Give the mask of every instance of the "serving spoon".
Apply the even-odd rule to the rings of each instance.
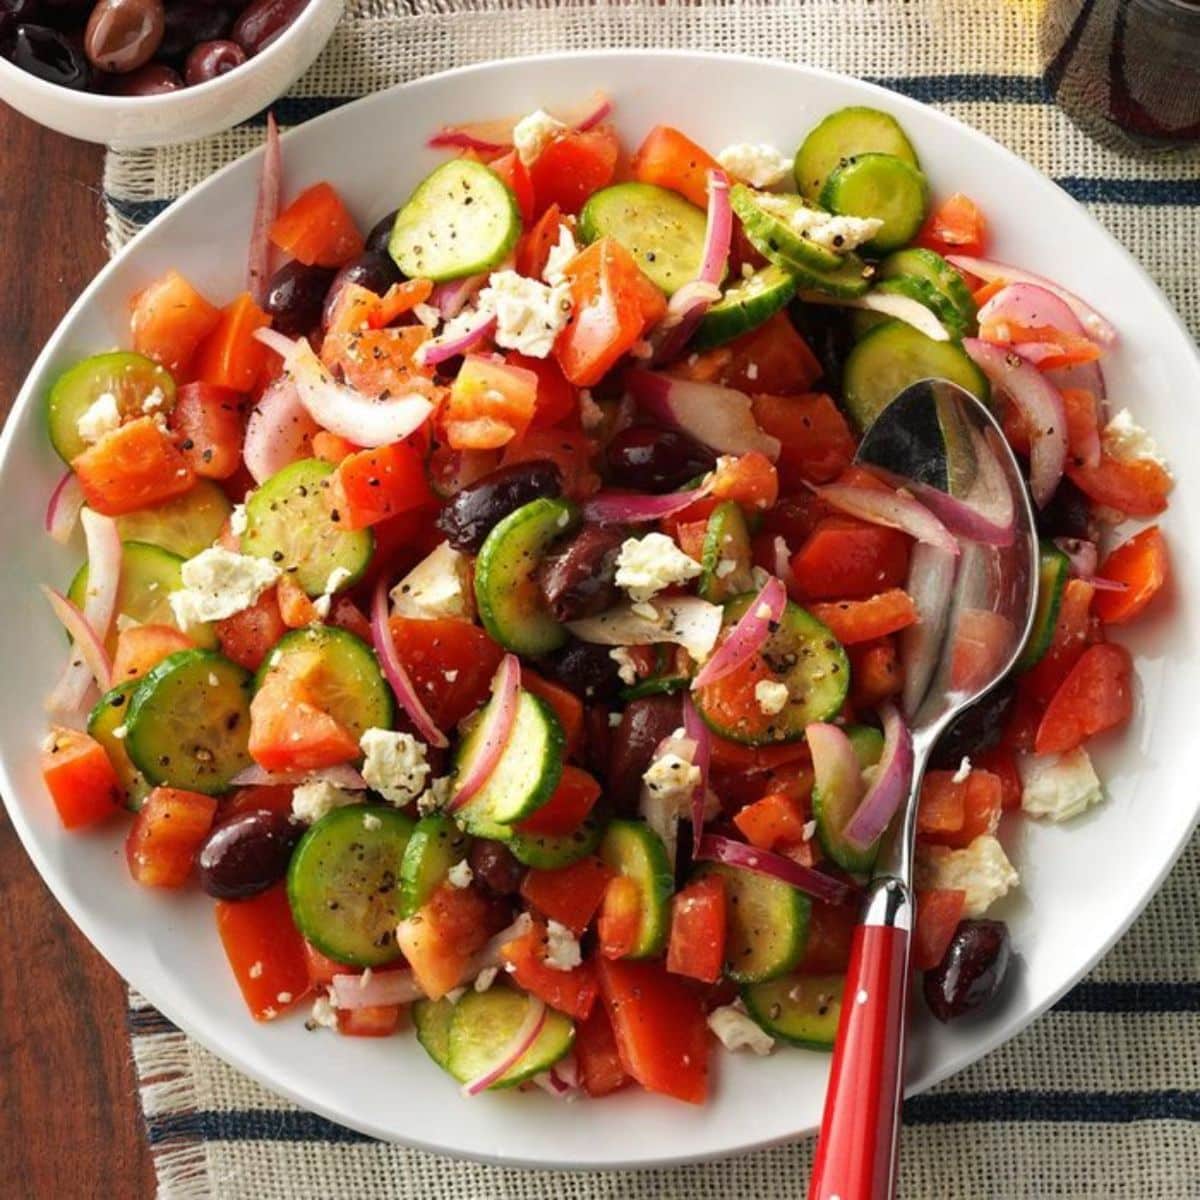
[[[911,939],[914,919],[913,868],[919,787],[931,751],[952,720],[996,685],[1014,665],[1029,635],[1035,611],[1038,549],[1029,497],[1020,469],[995,419],[974,396],[947,380],[928,379],[910,385],[886,407],[864,437],[855,461],[907,486],[958,535],[959,555],[920,543],[914,550],[908,585],[922,619],[902,635],[901,649],[905,670],[904,708],[914,747],[909,794],[882,845],[853,942],[808,1200],[888,1200],[896,1194]]]

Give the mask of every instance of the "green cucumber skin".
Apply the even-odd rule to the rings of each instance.
[[[406,847],[400,869],[401,917],[409,918],[420,909],[446,877],[451,868],[465,859],[470,842],[450,817],[443,814],[430,814],[419,820]]]
[[[443,997],[435,1002],[427,999],[415,1001],[411,1011],[417,1040],[436,1065],[449,1074],[449,1034],[455,1006],[453,1002]]]
[[[114,518],[122,542],[139,542],[155,546],[186,559],[197,555],[213,544],[221,534],[233,506],[219,486],[212,480],[198,478],[192,488],[181,496],[153,508],[138,510]]]
[[[807,975],[794,975],[763,983],[745,985],[741,990],[741,997],[749,1015],[770,1036],[789,1045],[816,1050],[832,1050],[836,1038],[845,979],[842,975],[811,976]],[[801,1005],[810,1000],[816,1011],[804,1012]],[[829,997],[825,1011],[820,1010],[822,996]],[[802,993],[800,1000],[795,999],[797,989]]]
[[[924,175],[918,168],[893,155],[878,153],[864,153],[848,160],[831,173],[822,189],[820,202],[831,211],[846,216],[882,218],[884,224],[864,249],[869,253],[877,255],[885,254],[904,246],[916,236],[924,222],[929,204],[929,187]],[[877,184],[881,176],[891,193],[882,200],[883,207],[874,209],[864,201],[863,190],[870,192],[873,183]]]
[[[878,277],[882,282],[898,276],[906,276],[924,279],[946,298],[959,314],[960,322],[969,334],[977,328],[977,307],[971,292],[963,278],[948,261],[934,251],[921,247],[911,247],[896,251],[879,264]]]
[[[449,1029],[447,1051],[447,1070],[457,1079],[464,1082],[489,1065],[504,1048],[507,1037],[498,1045],[480,1046],[481,1028],[488,1020],[489,1011],[501,1006],[508,1007],[517,996],[527,1005],[531,1000],[527,995],[500,982],[485,992],[467,992],[455,1005]],[[562,1013],[549,1008],[544,1026],[536,1041],[516,1063],[487,1090],[494,1091],[510,1089],[549,1069],[571,1049],[575,1034],[574,1023]],[[517,1026],[505,1031],[509,1036],[516,1031]]]
[[[1016,666],[1018,672],[1028,671],[1039,662],[1050,647],[1070,570],[1070,561],[1067,555],[1051,542],[1043,540],[1039,544],[1039,561],[1038,590],[1033,627]]]
[[[715,348],[759,327],[785,308],[796,294],[796,277],[783,267],[773,263],[727,289],[721,299],[706,312],[691,342],[692,348],[699,351]]]
[[[674,889],[674,877],[661,839],[641,821],[615,818],[609,825],[599,846],[599,857],[609,866],[638,884],[642,897],[642,925],[637,945],[628,957],[635,958],[653,957],[661,953],[666,943],[669,902]]]
[[[702,572],[697,590],[702,599],[719,604],[752,585],[750,533],[740,506],[735,501],[721,501],[709,516],[702,548]],[[723,578],[716,573],[722,560],[735,562],[735,568]]]
[[[725,880],[729,919],[725,972],[727,977],[740,984],[765,982],[787,974],[797,966],[806,949],[811,903],[807,896],[782,881],[724,864],[704,864],[702,874],[716,873]],[[750,926],[746,902],[756,894],[768,896],[773,910],[762,925]],[[764,941],[779,941],[775,956],[759,963],[751,962]],[[739,940],[748,948],[748,953],[740,953],[736,945]]]
[[[798,234],[783,216],[762,204],[760,194],[743,184],[735,184],[730,193],[731,205],[747,237],[761,254],[781,266],[802,268],[821,274],[837,271],[842,262],[842,256]],[[778,196],[771,194],[767,204],[785,206],[792,216],[800,208],[809,208],[798,197]]]
[[[524,834],[514,829],[505,844],[514,857],[525,866],[542,870],[555,870],[571,865],[595,851],[599,845],[604,832],[604,825],[593,812],[582,824],[579,829],[567,835]]]
[[[916,167],[920,165],[911,143],[898,122],[890,114],[865,106],[851,106],[830,113],[811,130],[797,152],[794,165],[794,176],[800,194],[810,200],[817,200],[828,176],[841,161],[854,155],[872,152],[890,153]]]
[[[106,751],[125,793],[125,807],[132,811],[139,811],[151,789],[150,785],[129,758],[122,739],[112,736],[113,730],[120,727],[127,718],[131,696],[141,683],[139,679],[118,684],[103,695],[92,709],[86,725],[86,732],[101,744]]]

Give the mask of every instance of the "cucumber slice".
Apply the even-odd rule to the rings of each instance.
[[[599,844],[603,833],[602,823],[593,811],[578,828],[570,834],[561,835],[539,834],[524,834],[514,831],[506,844],[509,850],[518,861],[527,866],[543,870],[557,869],[571,865],[595,851]]]
[[[141,624],[158,624],[179,628],[168,598],[170,593],[182,587],[181,571],[184,559],[158,546],[136,542],[125,542],[122,547],[121,573],[118,587],[117,612]],[[86,597],[89,575],[87,563],[79,568],[67,591],[68,598],[82,609]],[[184,632],[201,648],[216,648],[217,639],[214,627],[208,622],[188,627]],[[115,650],[118,634],[115,624],[106,644],[111,654]]]
[[[326,496],[335,467],[319,459],[304,459],[283,468],[253,492],[246,504],[247,527],[241,538],[241,552],[267,559],[291,574],[309,596],[321,596],[332,573],[340,568],[350,573],[341,583],[347,587],[361,578],[370,561],[374,546],[371,530],[347,531],[333,520]]]
[[[1041,541],[1039,545],[1039,569],[1037,597],[1033,624],[1028,640],[1016,665],[1017,671],[1026,671],[1036,665],[1050,647],[1070,570],[1070,561],[1067,555],[1051,542]]]
[[[751,745],[795,741],[803,736],[804,729],[810,722],[826,720],[841,710],[847,693],[850,671],[845,650],[826,626],[801,607],[789,601],[778,628],[768,638],[760,655],[770,671],[769,675],[736,676],[697,690],[693,696],[703,720],[723,737]],[[754,694],[756,682],[766,677],[787,685],[790,699],[780,713],[763,713]],[[726,628],[736,624],[756,595],[747,592],[726,602],[723,623]],[[733,683],[736,678],[745,678],[744,687]]]
[[[435,1002],[425,999],[416,1001],[411,1008],[412,1017],[417,1039],[433,1061],[444,1070],[449,1072],[449,1037],[455,1006],[453,1002],[443,997]]]
[[[778,1040],[800,1047],[825,1050],[833,1048],[839,1023],[845,979],[844,975],[803,975],[793,974],[771,981],[749,985],[742,989],[742,999],[750,1016],[765,1031]]]
[[[865,248],[869,251],[882,255],[903,246],[915,237],[924,221],[929,203],[929,185],[919,168],[891,154],[872,152],[855,155],[838,166],[828,177],[821,191],[821,204],[838,215],[880,219],[884,223]]]
[[[232,510],[231,503],[219,486],[211,480],[199,479],[186,494],[158,506],[129,513],[114,518],[121,540],[148,543],[162,548],[186,559],[193,557],[212,545],[220,535]]]
[[[852,106],[833,112],[810,131],[797,153],[794,165],[794,174],[799,193],[810,200],[817,200],[830,174],[845,160],[858,155],[875,152],[892,155],[915,167],[919,166],[917,155],[898,122],[887,113],[866,106]]]
[[[790,302],[796,291],[796,277],[783,267],[773,263],[728,288],[719,301],[707,311],[692,341],[692,346],[698,350],[709,349],[723,344],[762,325]]]
[[[476,1078],[492,1067],[521,1027],[532,1001],[530,996],[503,984],[497,984],[484,993],[469,992],[455,1005],[449,1031],[447,1067],[453,1076],[463,1082]],[[573,1021],[560,1012],[548,1008],[545,1023],[537,1039],[521,1058],[491,1086],[490,1091],[511,1088],[550,1068],[571,1049],[575,1033]]]
[[[432,814],[419,819],[405,850],[400,872],[401,902],[401,915],[406,918],[411,916],[426,903],[434,891],[445,879],[452,868],[465,859],[469,845],[468,840],[451,818],[443,814]]]
[[[847,358],[843,374],[843,400],[859,428],[865,430],[888,404],[909,384],[925,378],[945,378],[960,385],[986,403],[990,394],[986,378],[961,347],[954,342],[935,342],[902,321],[889,321],[869,331],[856,345]]]
[[[628,249],[645,275],[669,296],[686,283],[696,278],[702,262],[707,222],[705,213],[673,191],[649,183],[627,182],[605,188],[593,194],[580,212],[579,233],[583,242],[590,243],[608,235]]]
[[[50,440],[59,456],[68,463],[87,448],[88,444],[78,431],[78,421],[90,406],[104,394],[112,394],[123,422],[144,415],[143,404],[158,389],[163,401],[152,409],[165,415],[174,406],[175,384],[169,372],[148,358],[134,352],[118,351],[93,356],[83,360],[60,375],[53,384],[47,398],[47,421]]]
[[[439,282],[482,273],[498,265],[514,246],[521,232],[521,218],[516,199],[499,177],[484,164],[462,157],[442,165],[425,178],[396,216],[389,242],[389,253],[403,274],[410,278],[427,278]]]
[[[400,868],[415,823],[391,805],[351,805],[332,810],[305,833],[292,855],[287,878],[287,892],[293,916],[300,933],[323,953],[337,961],[365,967],[386,964],[401,956],[394,933],[400,918]]]
[[[150,784],[175,787],[215,796],[229,789],[233,777],[250,764],[249,743],[251,674],[214,651],[197,649],[177,652],[164,659],[141,680],[130,701],[125,744],[129,758]]]
[[[103,695],[89,714],[86,730],[104,749],[125,792],[125,807],[138,812],[152,787],[130,759],[125,747],[125,725],[133,692],[140,686],[142,680],[136,679],[118,685]]]
[[[872,726],[860,725],[846,726],[845,732],[855,752],[860,768],[864,769],[877,765],[882,755],[884,740],[882,732]]]
[[[663,950],[667,934],[669,901],[674,885],[674,878],[662,839],[643,822],[618,818],[610,823],[600,844],[599,856],[609,866],[638,885],[641,897],[641,925],[637,940],[629,958],[653,957]]]
[[[968,333],[968,325],[954,304],[929,281],[920,277],[899,275],[877,283],[873,291],[888,294],[902,295],[915,300],[933,313],[953,337],[960,338]],[[865,314],[876,316],[881,314]]]
[[[530,815],[549,800],[560,780],[565,751],[565,737],[561,726],[550,705],[523,689],[519,695],[517,711],[510,738],[496,766],[484,784],[467,803],[455,811],[455,819],[471,834],[507,841],[513,834],[508,826]],[[500,701],[494,697],[460,743],[454,757],[456,778],[464,775],[480,752],[480,732],[485,725],[490,708]]]
[[[845,870],[855,874],[867,874],[873,865],[879,849],[878,840],[865,850],[860,850],[847,842],[842,835],[846,823],[852,815],[859,801],[859,794],[828,794],[814,786],[811,800],[813,816],[817,824],[817,836],[826,855]],[[853,746],[860,769],[875,765],[881,757],[884,739],[879,731],[869,726],[853,726],[846,729],[846,733]]]
[[[969,330],[974,329],[976,324],[977,308],[970,290],[961,274],[938,253],[921,247],[915,247],[897,251],[886,258],[879,264],[877,279],[886,280],[903,276],[923,279],[935,287],[956,309],[964,326]]]
[[[821,274],[836,271],[842,263],[842,256],[801,235],[790,223],[791,216],[798,210],[812,208],[797,196],[760,193],[742,184],[735,184],[730,193],[731,205],[748,239],[766,257],[785,266],[796,265]]]
[[[391,691],[381,673],[373,650],[356,635],[334,626],[314,625],[285,634],[268,656],[255,677],[255,689],[260,688],[271,671],[299,671],[301,662],[311,658],[314,669],[306,675],[306,683],[313,691],[315,703],[359,739],[368,728],[391,729],[395,718],[395,707]]]
[[[721,501],[713,511],[708,520],[702,551],[702,571],[698,585],[699,595],[706,601],[719,604],[753,587],[752,562],[752,550],[749,529],[741,509],[735,501]]]
[[[777,978],[793,970],[805,951],[811,903],[804,894],[779,879],[723,864],[706,864],[702,869],[704,874],[717,873],[724,881],[727,900],[727,932],[725,966],[726,975],[738,983],[754,983]]]
[[[494,526],[481,547],[475,565],[475,592],[480,619],[491,637],[507,649],[534,658],[551,652],[566,643],[567,631],[547,610],[537,583],[537,569],[551,542],[573,530],[580,520],[577,507],[563,498],[541,498],[519,507]]]

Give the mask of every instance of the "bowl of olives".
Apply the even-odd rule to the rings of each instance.
[[[191,140],[230,127],[270,104],[312,63],[330,37],[342,13],[345,0],[0,0],[0,98],[33,120],[72,137],[128,148]]]

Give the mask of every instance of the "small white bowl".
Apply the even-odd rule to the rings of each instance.
[[[272,103],[310,66],[329,39],[342,14],[345,0],[311,0],[295,21],[269,48],[229,73],[206,83],[165,94],[140,97],[124,97],[77,91],[51,84],[0,58],[0,99],[31,119],[54,130],[79,139],[127,149],[190,141],[232,127]]]

